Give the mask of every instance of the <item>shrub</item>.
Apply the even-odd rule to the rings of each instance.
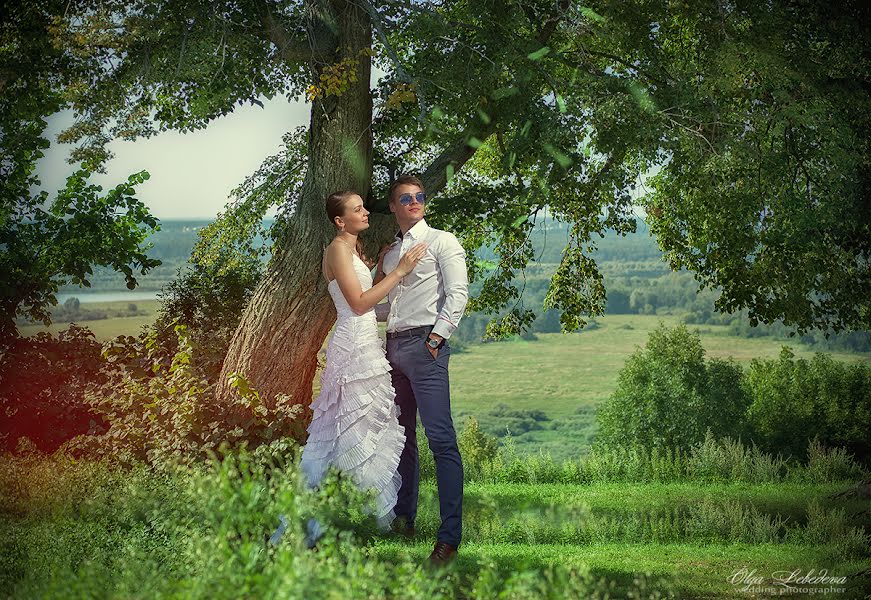
[[[813,499],[809,502],[807,510],[807,522],[805,528],[795,528],[789,532],[787,541],[821,546],[827,544],[831,545],[830,553],[834,559],[843,560],[858,556],[867,557],[871,547],[871,535],[866,533],[864,527],[854,527],[850,526],[843,508],[830,508],[821,506],[817,500]]]
[[[708,429],[705,439],[687,449],[654,447],[650,449],[639,446],[594,446],[590,453],[576,460],[569,460],[558,463],[545,454],[530,457],[517,455],[511,436],[506,437],[493,464],[500,466],[477,480],[475,471],[467,472],[467,479],[485,482],[525,483],[554,483],[577,484],[600,482],[721,482],[774,483],[785,481],[820,483],[860,480],[868,476],[868,471],[840,448],[828,450],[816,445],[811,459],[804,463],[763,452],[756,445],[746,446],[739,440],[715,437]]]
[[[262,275],[262,264],[256,256],[241,255],[237,253],[225,260],[215,260],[207,263],[195,262],[185,271],[179,270],[178,275],[160,294],[161,306],[154,326],[157,332],[159,346],[167,349],[166,356],[171,356],[177,350],[174,326],[180,324],[187,328],[187,334],[198,355],[198,370],[210,383],[215,382],[220,372],[230,340],[238,325],[245,307]]]
[[[661,325],[650,333],[647,345],[633,354],[618,375],[618,388],[598,412],[599,431],[598,444],[613,446],[636,445],[649,449],[656,447],[687,448],[703,439],[707,428],[711,428],[719,435],[739,436],[743,430],[743,414],[750,401],[742,384],[741,367],[731,362],[716,360],[706,364],[699,336],[682,325],[671,329]]]
[[[464,353],[468,351],[469,342],[465,340],[458,336],[452,336],[449,341],[450,345],[451,354],[455,354]]]
[[[493,477],[493,473],[499,470],[502,465],[498,447],[498,441],[495,437],[488,435],[481,430],[477,421],[474,417],[469,417],[463,430],[458,437],[458,444],[463,464],[464,478],[478,481],[489,480]]]
[[[0,414],[4,415],[0,423],[0,435],[5,451],[15,451],[20,437],[27,437],[43,452],[52,452],[68,439],[95,429],[101,425],[101,419],[84,400],[84,390],[90,384],[98,384],[106,380],[101,371],[104,362],[100,353],[101,346],[88,328],[73,325],[54,336],[43,331],[32,337],[15,339],[6,353],[0,351]]]
[[[744,381],[744,375],[742,367],[731,359],[725,360],[715,358],[706,362],[706,384],[704,394],[705,404],[701,411],[701,426],[711,429],[720,436],[740,437],[745,438],[749,437],[749,431],[746,422],[746,413],[751,401],[750,395]]]
[[[64,302],[63,306],[65,311],[69,314],[75,314],[79,312],[80,306],[80,300],[76,297],[70,297]]]
[[[549,309],[539,315],[534,322],[532,330],[537,333],[557,333],[561,332],[560,314],[559,310]]]
[[[781,481],[787,473],[787,463],[780,455],[774,456],[761,452],[757,446],[747,447],[739,441],[726,437],[718,440],[709,429],[703,441],[692,448],[687,456],[687,476],[694,481],[741,481],[753,483],[760,483]]]
[[[91,408],[109,425],[96,435],[81,436],[68,442],[68,449],[80,455],[112,457],[124,463],[143,462],[154,464],[169,455],[190,463],[210,457],[223,446],[234,448],[244,444],[252,448],[271,441],[287,437],[299,440],[305,437],[301,416],[303,405],[291,405],[288,397],[280,396],[268,401],[263,400],[244,378],[236,376],[231,382],[236,391],[228,404],[219,403],[214,394],[214,386],[199,375],[191,342],[183,325],[175,325],[178,349],[167,366],[154,331],[144,333],[140,338],[120,337],[103,349],[106,365],[104,370],[105,382],[87,391],[85,397]]]
[[[792,478],[806,483],[823,483],[858,479],[864,474],[864,470],[844,448],[827,448],[820,443],[819,438],[815,437],[808,445],[806,468],[793,470]]]
[[[764,449],[801,457],[806,455],[810,440],[817,436],[825,446],[841,446],[865,462],[871,455],[871,369],[860,363],[850,365],[833,360],[830,356],[818,352],[811,360],[795,359],[792,351],[784,346],[777,360],[753,360],[746,379],[753,400],[747,414],[753,437]]]

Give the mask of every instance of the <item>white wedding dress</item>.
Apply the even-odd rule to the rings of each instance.
[[[394,508],[401,483],[398,466],[405,441],[405,431],[398,421],[399,409],[394,400],[395,393],[382,341],[378,334],[374,309],[358,316],[346,301],[336,281],[332,279],[327,286],[337,311],[337,321],[326,350],[326,365],[321,377],[321,391],[312,404],[313,417],[308,430],[308,438],[302,454],[301,465],[311,487],[317,486],[330,466],[334,466],[351,477],[360,488],[375,491],[375,516],[381,529],[388,528],[394,517]],[[354,254],[352,261],[363,292],[372,287],[371,270]]]

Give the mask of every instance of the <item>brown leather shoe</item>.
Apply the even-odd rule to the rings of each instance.
[[[434,566],[444,566],[453,560],[457,554],[457,548],[451,545],[441,541],[438,541],[428,559],[430,564]]]

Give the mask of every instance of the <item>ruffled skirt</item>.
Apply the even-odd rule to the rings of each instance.
[[[394,509],[401,482],[398,466],[405,441],[405,430],[398,422],[399,410],[394,400],[395,394],[390,375],[390,363],[386,360],[382,341],[378,336],[374,312],[361,316],[340,317],[327,348],[326,365],[322,375],[320,393],[312,404],[313,416],[300,464],[311,487],[318,486],[329,466],[334,466],[351,477],[362,490],[375,490],[375,515],[379,526],[386,529],[394,518]]]

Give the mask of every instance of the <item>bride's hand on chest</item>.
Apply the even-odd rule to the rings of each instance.
[[[420,259],[410,274],[405,277],[406,282],[411,278],[418,278],[430,272],[436,267],[437,259],[433,249],[427,242],[427,248],[424,254]],[[389,258],[393,259],[393,267],[395,268],[401,258],[398,252],[391,254]],[[403,254],[409,250],[415,246],[410,246]],[[388,268],[387,262],[385,259],[385,268]],[[421,243],[426,243],[426,242],[418,242]]]

